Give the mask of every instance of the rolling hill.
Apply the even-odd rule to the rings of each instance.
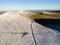
[[[60,35],[60,33],[56,27],[60,27],[59,25],[56,25],[56,26],[54,24],[47,24],[45,23],[46,25],[50,25],[51,26],[50,28],[48,26],[43,25],[40,23],[40,24],[34,21],[33,22],[31,22],[33,19],[39,18],[40,19],[40,17],[34,17],[36,15],[37,16],[35,13],[32,13],[27,11],[19,11],[19,12],[7,12],[1,15],[0,15],[0,45],[35,45],[35,41],[36,41],[36,43],[37,45],[59,45],[60,43],[59,42],[60,42],[60,39],[59,38],[60,38],[59,34]],[[50,17],[50,16],[46,16],[46,17],[44,17],[45,19],[46,17]],[[35,38],[35,40],[34,40],[33,35],[34,35]],[[33,35],[32,35],[32,30],[33,30]],[[43,17],[43,15],[40,16]],[[51,27],[54,27],[54,28],[51,28]],[[32,14],[34,14],[33,16]],[[33,17],[32,19],[31,17]],[[25,36],[24,34],[26,34]],[[59,29],[60,30],[60,28]],[[40,15],[40,14],[39,14]],[[53,17],[53,16],[52,16]],[[54,26],[53,25],[54,25]],[[56,29],[55,28],[56,28]]]

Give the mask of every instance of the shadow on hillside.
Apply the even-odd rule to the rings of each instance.
[[[55,30],[59,32],[60,34],[60,19],[35,19],[36,22],[47,27]]]

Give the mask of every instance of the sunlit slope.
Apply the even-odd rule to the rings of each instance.
[[[55,31],[54,29],[51,29],[52,28],[46,27],[46,26],[42,25],[35,22],[32,23],[32,26],[29,25],[31,24],[31,20],[30,19],[31,19],[30,16],[32,16],[33,13],[31,13],[30,12],[28,13],[27,11],[26,13],[8,12],[1,15],[0,15],[0,45],[34,45],[34,40],[32,36],[31,26],[33,28],[34,35],[37,43],[37,45],[52,45],[53,44],[53,45],[59,45],[60,44],[60,40],[59,39],[60,38],[59,35],[60,33],[58,31]],[[22,37],[23,36],[23,33],[27,32],[28,34],[27,35],[24,35],[24,37]],[[21,16],[21,14],[24,16]],[[27,14],[29,14],[28,16]],[[28,19],[29,17],[30,19]],[[56,28],[56,26],[54,26]],[[29,13],[30,13],[30,14]],[[34,14],[35,15],[35,14]],[[27,18],[26,18],[27,17]],[[51,25],[50,26],[51,26]],[[59,26],[58,26],[59,27]]]
[[[33,20],[34,19],[60,19],[60,14],[39,14],[33,13],[23,10],[18,12],[20,15],[21,13],[21,15]]]
[[[2,31],[7,31],[8,29],[9,33],[11,31],[15,32],[13,31],[26,31],[26,29],[28,26],[30,22],[31,21],[28,21],[29,20],[24,17],[20,15],[16,12],[6,12],[8,13],[3,13],[5,14],[0,15],[0,33],[2,29]],[[27,25],[27,21],[29,23]],[[24,26],[24,30],[23,28]],[[26,22],[26,23],[25,23],[25,22]]]
[[[50,14],[52,15],[48,14],[41,14],[43,15],[38,14],[34,14],[28,17],[31,19],[60,19],[60,14]]]

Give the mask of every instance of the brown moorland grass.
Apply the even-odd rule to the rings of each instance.
[[[33,14],[28,17],[31,19],[60,19],[60,14],[41,14],[43,15],[39,14]]]
[[[60,13],[55,13],[51,14],[41,13],[43,14],[38,13],[34,13],[24,10],[20,11],[18,13],[23,16],[27,17],[27,18],[32,20],[37,19],[60,19]]]

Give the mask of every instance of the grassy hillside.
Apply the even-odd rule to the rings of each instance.
[[[32,20],[37,19],[60,19],[60,13],[51,14],[41,13],[34,13],[24,10],[18,12],[19,14],[28,18]]]
[[[33,14],[28,17],[31,19],[60,19],[60,14]]]

